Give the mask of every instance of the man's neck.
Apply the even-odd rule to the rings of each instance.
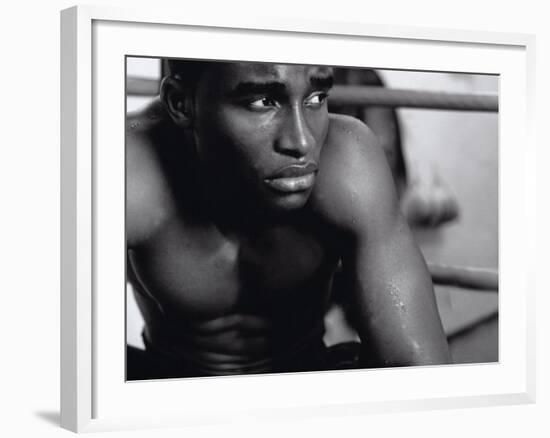
[[[201,205],[211,221],[223,231],[230,233],[252,233],[275,226],[292,222],[297,214],[293,212],[277,212],[269,209],[244,189],[236,184],[219,183],[222,179],[206,178],[202,179],[199,186],[201,191],[199,196],[201,200]]]

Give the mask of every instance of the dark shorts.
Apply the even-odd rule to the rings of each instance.
[[[354,369],[359,367],[359,356],[360,344],[355,342],[342,343],[327,348],[321,339],[301,347],[298,351],[281,358],[274,359],[273,366],[269,373],[318,371]],[[163,352],[158,350],[144,339],[146,344],[146,351],[127,345],[127,371],[126,376],[127,380],[142,380],[193,377],[204,377],[208,375],[196,368],[192,364],[181,359],[176,359]]]

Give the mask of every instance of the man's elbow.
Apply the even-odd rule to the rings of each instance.
[[[362,367],[367,368],[404,367],[415,366],[445,365],[453,362],[450,353],[447,343],[445,342],[440,345],[422,348],[418,343],[413,342],[407,348],[403,348],[395,352],[375,352],[370,348],[363,348],[361,352],[360,362]]]

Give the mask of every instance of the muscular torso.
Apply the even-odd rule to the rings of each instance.
[[[145,335],[150,345],[165,354],[189,364],[200,374],[228,374],[291,370],[296,357],[311,357],[323,334],[323,318],[330,294],[333,275],[340,260],[350,314],[361,340],[362,361],[370,366],[440,364],[450,360],[445,338],[426,266],[399,210],[390,171],[371,131],[359,121],[343,116],[330,116],[326,139],[322,146],[317,178],[306,205],[281,218],[262,216],[263,209],[240,208],[249,197],[237,192],[235,198],[214,199],[206,193],[191,143],[167,118],[158,102],[139,115],[129,117],[126,141],[126,222],[128,253],[128,273],[146,323]]]
[[[145,334],[150,343],[160,350],[189,361],[207,375],[271,370],[274,361],[290,356],[310,341],[319,342],[323,333],[323,320],[338,259],[322,223],[309,207],[285,222],[278,221],[259,227],[243,227],[235,232],[222,229],[202,208],[193,196],[195,187],[189,173],[170,178],[170,167],[174,161],[189,159],[179,153],[171,156],[169,150],[181,150],[183,145],[172,145],[168,135],[157,136],[166,121],[157,109],[131,119],[128,146],[142,149],[128,163],[129,194],[138,200],[129,200],[128,222],[140,222],[137,227],[142,238],[129,243],[128,256],[129,278],[134,287],[138,304],[146,322]],[[142,181],[143,189],[132,178]]]

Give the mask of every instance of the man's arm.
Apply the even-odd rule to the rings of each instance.
[[[362,360],[365,366],[398,366],[449,363],[450,359],[447,342],[442,327],[435,300],[430,276],[423,258],[399,209],[392,178],[382,150],[377,146],[375,137],[367,127],[358,121],[343,117],[331,118],[331,127],[322,159],[317,198],[325,215],[337,229],[340,236],[344,279],[349,288],[347,297],[350,301],[351,316],[362,342]]]
[[[133,116],[127,121],[126,136],[126,231],[127,243],[129,248],[136,246],[146,241],[173,213],[173,200],[157,155],[155,151],[155,145],[148,134],[148,123],[145,117],[139,114]]]

